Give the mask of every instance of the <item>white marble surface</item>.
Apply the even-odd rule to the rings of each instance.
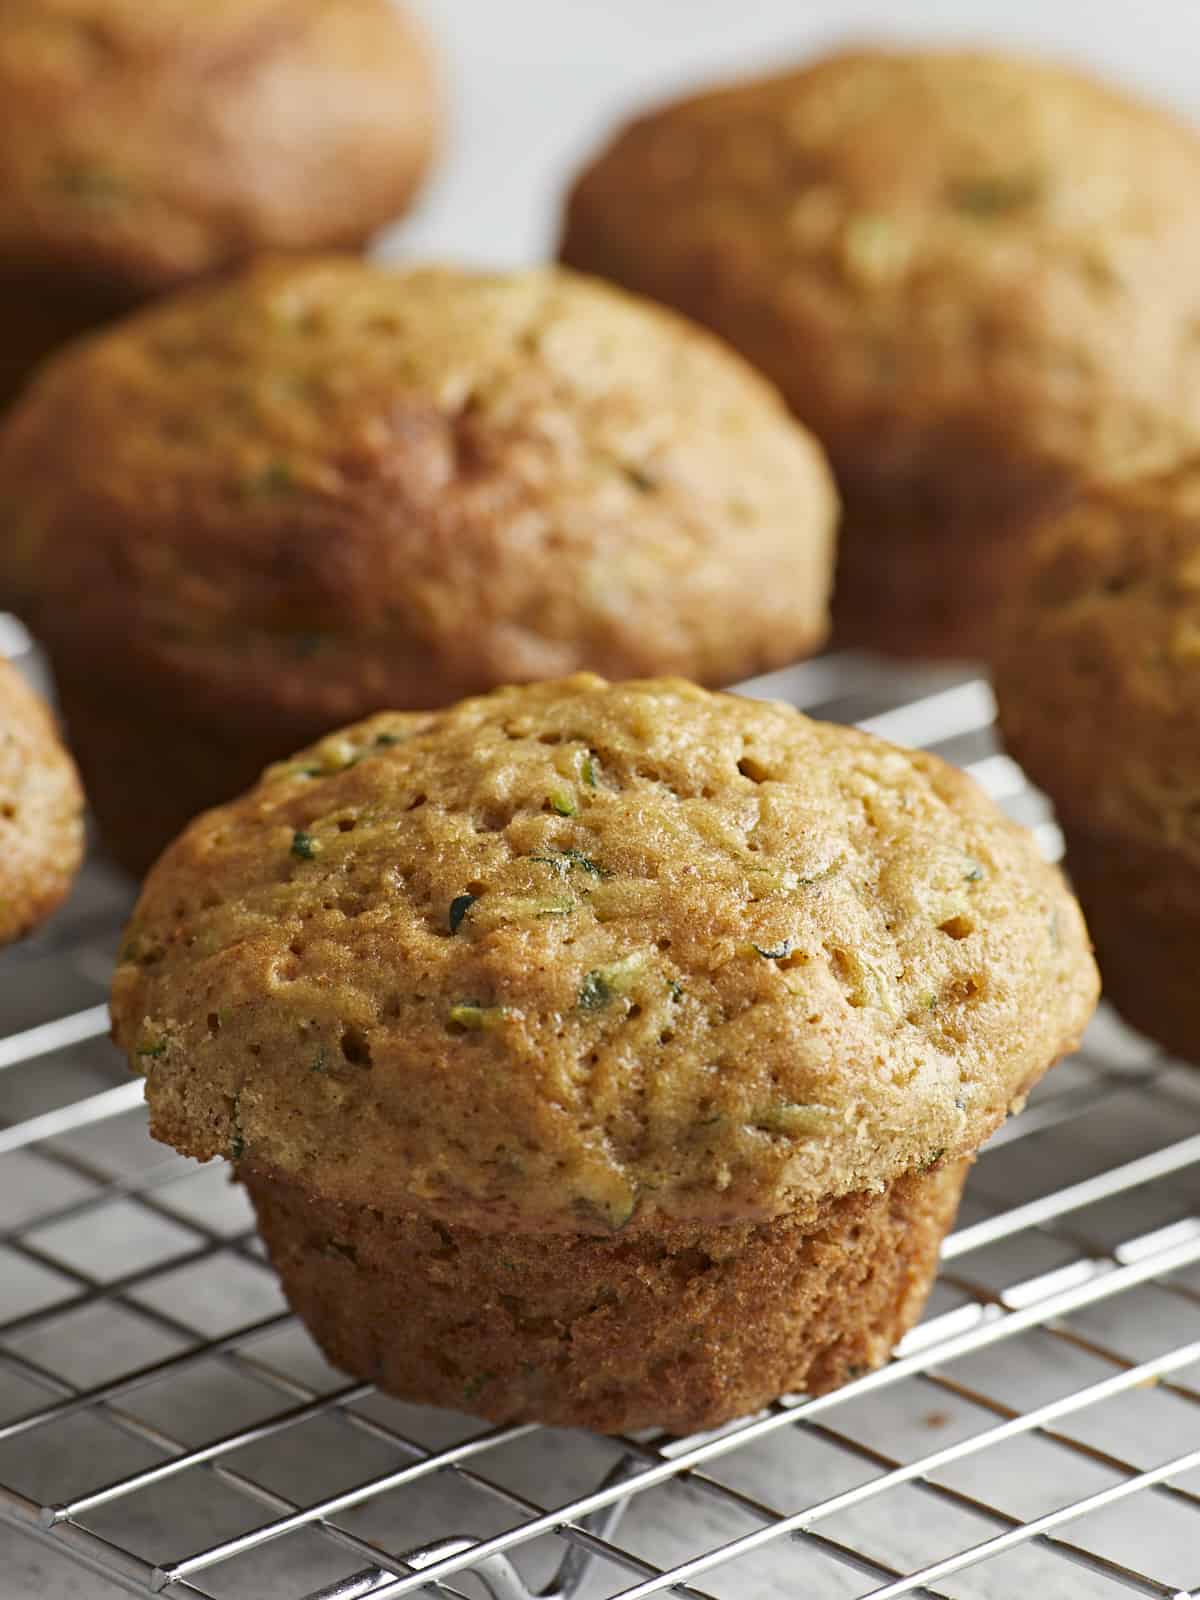
[[[744,66],[776,65],[844,38],[906,37],[991,40],[1054,52],[1093,64],[1200,117],[1200,8],[1193,0],[1069,0],[929,0],[906,7],[862,0],[807,4],[796,0],[423,0],[447,64],[453,105],[452,150],[418,212],[387,241],[390,254],[506,265],[536,260],[552,249],[558,197],[570,172],[615,119],[639,103]],[[0,1526],[0,1600],[111,1600],[119,1591],[55,1553],[26,1542]],[[1057,1600],[1118,1594],[1108,1583],[1071,1575],[1058,1563],[1028,1551],[945,1591],[975,1600],[1006,1600],[1023,1589]],[[681,1490],[641,1503],[623,1532],[659,1559],[695,1548],[698,1524],[714,1542],[724,1530],[711,1508]],[[758,1454],[746,1486],[789,1502],[820,1489],[830,1465],[778,1435],[771,1450]],[[741,1600],[798,1600],[788,1552],[713,1583],[714,1592]],[[930,1502],[914,1500],[908,1513],[898,1506],[886,1552],[900,1567],[925,1556],[931,1538]],[[920,1398],[906,1393],[858,1423],[887,1449],[889,1431],[936,1426],[926,1415],[903,1415]],[[1146,1548],[1133,1501],[1096,1542],[1130,1561]],[[283,1596],[322,1580],[319,1574],[289,1565],[239,1594]],[[804,1596],[855,1594],[868,1586],[821,1564]],[[1200,1583],[1200,1549],[1190,1561],[1192,1521],[1181,1520],[1175,1570],[1180,1583]],[[1170,1444],[1196,1443],[1195,1410],[1173,1409]],[[979,1422],[939,1406],[937,1440]],[[90,1003],[103,967],[102,952],[78,980],[85,986],[71,1004]],[[1076,1468],[1062,1480],[1063,1496],[1089,1490],[1095,1477]],[[995,1498],[1001,1491],[964,1474],[962,1487]],[[425,1501],[427,1524],[412,1535],[431,1534],[439,1520],[436,1505]],[[1038,1480],[1029,1478],[1025,1511],[1039,1511]],[[1010,1487],[1026,1478],[1026,1466],[1014,1461],[1007,1476]],[[963,1543],[990,1531],[978,1526],[961,1530]],[[853,1540],[853,1517],[835,1531]],[[533,1445],[529,1473],[539,1477]]]

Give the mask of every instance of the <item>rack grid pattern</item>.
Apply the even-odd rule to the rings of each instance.
[[[1023,1591],[1051,1600],[1140,1595],[1200,1600],[1200,1072],[1168,1059],[1103,1015],[1077,1058],[1057,1069],[980,1157],[927,1314],[887,1367],[823,1398],[794,1397],[708,1436],[609,1438],[523,1426],[498,1426],[393,1402],[327,1368],[282,1301],[237,1188],[147,1139],[139,1083],[128,1081],[105,1038],[104,986],[128,891],[97,859],[68,911],[43,935],[0,963],[0,1141],[0,1575],[26,1535],[130,1593],[234,1600],[394,1600],[412,1594],[516,1600],[644,1600],[657,1595],[763,1600],[787,1596],[1004,1600]],[[1055,854],[1061,842],[1044,802],[993,744],[991,695],[982,681],[932,673],[900,677],[860,657],[824,658],[746,686],[945,754],[967,768]]]

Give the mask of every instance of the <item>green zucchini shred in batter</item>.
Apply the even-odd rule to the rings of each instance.
[[[827,1132],[830,1121],[830,1111],[822,1105],[782,1102],[755,1111],[750,1120],[752,1125],[773,1133],[791,1136],[812,1136]]]
[[[509,1008],[502,1006],[485,1006],[477,1002],[461,1002],[451,1007],[449,1013],[449,1022],[469,1032],[483,1032],[496,1027],[510,1016]]]
[[[576,848],[565,847],[557,850],[555,854],[536,854],[530,857],[531,860],[550,866],[554,872],[560,876],[564,876],[573,868],[602,879],[613,876],[610,871]]]
[[[627,993],[644,964],[644,955],[636,953],[586,973],[578,994],[578,1005],[581,1010],[592,1011],[604,1009],[614,997]]]
[[[456,933],[464,918],[472,905],[476,903],[479,897],[468,892],[455,897],[451,902],[448,914],[448,923],[450,934]]]
[[[785,938],[779,946],[763,948],[756,943],[752,947],[762,959],[772,960],[782,960],[792,953],[793,945],[789,938]]]
[[[291,492],[296,486],[295,476],[290,466],[283,461],[275,461],[270,463],[248,479],[246,483],[246,490],[252,495],[267,497]]]
[[[130,184],[118,174],[108,169],[91,165],[69,163],[61,168],[57,175],[57,187],[74,198],[89,204],[110,204],[128,199],[130,194]]]
[[[951,180],[947,193],[950,205],[959,212],[980,219],[988,219],[1031,207],[1043,197],[1045,186],[1043,180],[1035,173],[1020,172],[1007,174],[983,174]]]

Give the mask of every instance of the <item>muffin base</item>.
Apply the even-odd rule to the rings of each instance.
[[[1103,994],[1129,1024],[1184,1060],[1200,1064],[1200,987],[1196,984],[1200,956],[1200,869],[1180,853],[1165,846],[1154,847],[1111,833],[1099,832],[1065,825],[1066,866],[1088,922],[1102,976]]]
[[[940,1244],[954,1217],[969,1163],[961,1160],[932,1171],[905,1175],[882,1193],[845,1196],[806,1216],[723,1226],[669,1224],[614,1236],[484,1233],[410,1214],[392,1216],[322,1200],[293,1180],[244,1162],[240,1173],[255,1206],[262,1235],[290,1302],[333,1364],[405,1400],[446,1406],[499,1421],[527,1420],[620,1433],[652,1426],[683,1433],[714,1427],[791,1392],[821,1393],[880,1364],[919,1315],[935,1275]]]

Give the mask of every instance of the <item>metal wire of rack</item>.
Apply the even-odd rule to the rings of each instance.
[[[1101,1016],[1080,1055],[1058,1069],[980,1157],[925,1318],[885,1368],[822,1398],[794,1397],[708,1436],[611,1438],[525,1426],[496,1426],[391,1401],[327,1368],[283,1303],[236,1186],[150,1143],[138,1083],[127,1081],[106,1039],[105,985],[128,887],[94,860],[68,912],[0,970],[0,1401],[0,1578],[42,1544],[37,1594],[86,1594],[55,1575],[83,1566],[117,1592],[258,1600],[396,1600],[411,1593],[513,1600],[643,1600],[663,1594],[760,1600],[786,1596],[1004,1600],[1024,1590],[1048,1600],[1143,1595],[1200,1600],[1200,1076]],[[964,765],[1055,854],[1061,842],[1045,804],[993,743],[991,694],[981,681],[930,673],[899,677],[862,658],[822,658],[747,687],[942,753]]]

